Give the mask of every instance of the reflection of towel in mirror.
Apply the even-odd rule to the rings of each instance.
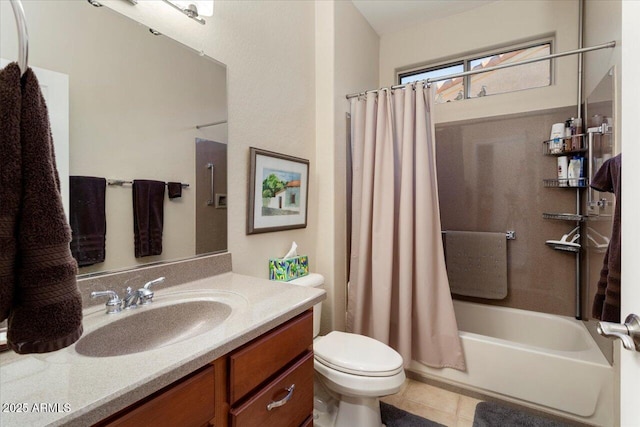
[[[135,258],[154,255],[160,255],[162,251],[163,215],[163,210],[165,186],[164,182],[148,180],[133,180],[133,187],[134,240]]]
[[[168,195],[169,199],[180,198],[182,193],[182,184],[179,182],[168,182],[167,185]]]
[[[12,63],[0,71],[0,322],[9,316],[14,294],[15,273],[14,269],[17,249],[16,234],[17,219],[20,205],[21,171],[20,124],[21,91],[20,86],[20,69],[16,63]]]
[[[16,284],[14,300],[8,323],[8,343],[16,353],[37,353],[54,351],[74,343],[82,335],[82,300],[76,284],[77,265],[70,252],[71,231],[63,208],[47,109],[38,81],[32,70],[28,69],[22,77],[22,99],[20,125],[22,190],[18,236],[18,263],[16,267]]]
[[[69,185],[70,205],[70,223],[72,231],[71,251],[79,266],[88,266],[105,261],[105,240],[106,228],[105,205],[105,194],[106,182],[105,178],[78,176],[71,176]]]
[[[620,300],[621,284],[620,280],[621,266],[621,161],[621,153],[605,162],[595,175],[590,186],[598,191],[614,193],[616,198],[611,238],[605,255],[592,310],[593,317],[605,321],[620,323]]]

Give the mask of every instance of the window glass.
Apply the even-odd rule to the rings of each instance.
[[[469,77],[469,86],[468,97],[471,98],[489,95],[516,91],[531,88],[547,86],[551,84],[551,74],[550,61],[546,60],[474,75]],[[469,70],[476,70],[525,60],[533,58],[546,56],[551,54],[550,43],[479,58],[469,61]]]
[[[435,82],[436,88],[436,103],[441,103],[464,99],[464,85],[463,78],[457,78],[452,80],[447,80]],[[459,64],[451,65],[435,69],[419,71],[413,73],[400,76],[400,84],[405,84],[430,78],[435,78],[453,74],[459,73],[464,71],[464,65],[460,62]]]
[[[436,103],[441,103],[464,99],[516,91],[532,88],[547,86],[551,85],[551,67],[550,60],[546,60],[468,76],[436,82]],[[505,51],[496,54],[480,57],[467,57],[455,62],[439,66],[404,73],[399,76],[399,84],[405,84],[420,80],[445,76],[473,70],[478,70],[540,57],[551,55],[551,43],[549,42],[514,50]],[[465,91],[465,83],[468,86]]]

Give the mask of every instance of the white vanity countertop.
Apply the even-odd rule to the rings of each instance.
[[[213,289],[232,294],[235,300],[241,301],[240,305],[222,325],[195,337],[163,347],[128,355],[108,357],[89,357],[79,354],[74,345],[56,352],[30,355],[18,355],[12,352],[0,353],[0,425],[4,427],[45,426],[51,425],[86,426],[93,424],[149,395],[222,356],[308,309],[325,298],[324,290],[293,285],[231,273],[227,273],[168,288],[159,287],[155,291],[157,302],[176,293],[187,293]],[[96,324],[118,319],[124,312],[112,315],[96,316],[98,312],[104,313],[104,304],[86,309],[84,314],[100,321],[85,322],[85,335],[95,328]],[[148,308],[141,307],[131,312]]]

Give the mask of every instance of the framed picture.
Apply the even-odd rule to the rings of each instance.
[[[307,224],[307,213],[309,161],[304,159],[250,147],[250,168],[247,234],[254,234],[300,228],[305,228]]]

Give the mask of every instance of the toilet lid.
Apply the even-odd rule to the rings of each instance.
[[[401,355],[388,346],[374,339],[362,335],[333,331],[314,343],[314,353],[317,361],[333,369],[347,373],[366,376],[392,376],[403,370],[403,360]]]

